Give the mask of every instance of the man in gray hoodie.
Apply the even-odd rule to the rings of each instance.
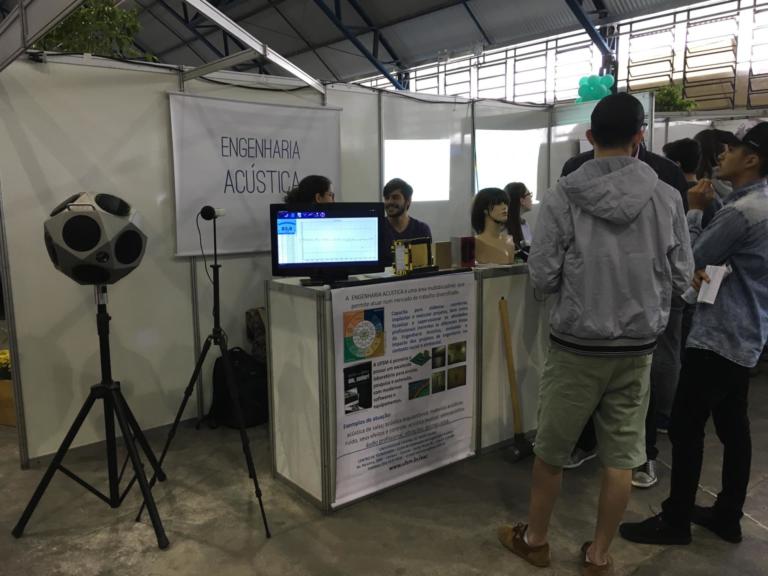
[[[602,485],[594,540],[582,546],[582,574],[610,574],[613,569],[608,550],[626,507],[631,489],[632,470],[645,462],[644,425],[649,396],[649,373],[656,340],[666,327],[672,292],[681,293],[688,287],[694,268],[685,213],[679,193],[661,180],[650,166],[630,156],[642,137],[644,112],[639,100],[625,93],[606,97],[595,106],[587,136],[595,149],[595,158],[561,180],[543,199],[528,263],[531,280],[536,290],[557,295],[550,319],[550,351],[541,377],[538,422],[528,523],[498,528],[499,540],[513,552],[535,566],[549,566],[548,525],[561,486],[562,470],[584,425],[593,413],[603,471]]]

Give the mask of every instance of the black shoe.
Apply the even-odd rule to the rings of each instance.
[[[691,519],[692,522],[709,530],[724,540],[730,543],[740,543],[742,540],[742,532],[739,522],[733,523],[727,523],[718,521],[715,515],[714,507],[702,507],[695,504]]]
[[[621,523],[619,530],[620,534],[623,538],[632,542],[644,544],[673,545],[687,545],[691,543],[691,537],[690,530],[677,529],[664,522],[661,513],[644,521],[636,523]]]

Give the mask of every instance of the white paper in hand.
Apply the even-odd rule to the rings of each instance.
[[[730,267],[726,265],[722,266],[718,266],[708,265],[705,270],[710,279],[709,283],[703,281],[698,295],[697,302],[701,303],[714,304],[716,298],[723,280],[731,271]]]

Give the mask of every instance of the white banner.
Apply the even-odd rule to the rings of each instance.
[[[219,253],[240,253],[270,250],[269,227],[269,204],[283,202],[283,195],[307,175],[319,174],[330,178],[337,194],[340,188],[340,113],[339,109],[290,107],[242,102],[180,94],[170,94],[176,212],[176,254],[182,256],[200,255],[200,243],[195,219],[202,207],[208,205],[225,210],[225,215],[217,224]],[[213,251],[211,232],[203,230],[205,252]]]
[[[473,273],[469,272],[332,290],[332,300],[335,353],[337,434],[335,507],[342,504],[472,455],[475,387],[475,283]]]

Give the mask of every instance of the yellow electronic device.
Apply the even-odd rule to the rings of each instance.
[[[393,270],[396,275],[406,275],[416,271],[430,271],[436,269],[432,261],[432,245],[430,237],[409,239],[395,240],[392,246],[393,256]]]

